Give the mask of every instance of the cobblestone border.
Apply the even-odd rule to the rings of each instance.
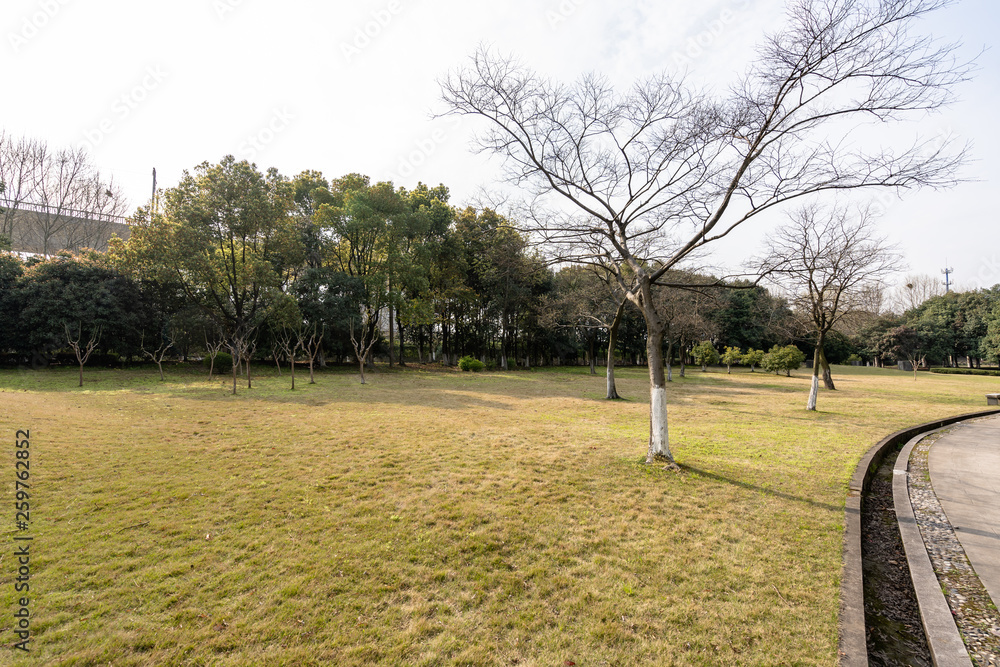
[[[988,593],[973,569],[934,491],[929,474],[928,459],[930,448],[941,437],[952,429],[938,431],[923,438],[915,446],[910,455],[907,475],[910,503],[926,549],[959,631],[974,664],[980,667],[1000,667],[1000,616]]]

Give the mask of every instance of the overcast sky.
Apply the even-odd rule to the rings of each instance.
[[[98,166],[121,183],[133,207],[148,202],[154,166],[160,188],[175,185],[183,170],[231,154],[292,176],[305,169],[321,170],[329,179],[354,171],[410,188],[419,181],[449,186],[454,204],[463,204],[494,182],[500,165],[469,152],[469,138],[478,125],[471,120],[431,119],[441,108],[437,81],[484,43],[555,79],[571,81],[587,71],[604,72],[618,87],[662,70],[688,70],[699,83],[722,92],[753,56],[756,41],[783,22],[783,0],[622,0],[508,0],[500,3],[447,0],[368,0],[322,3],[299,0],[175,0],[163,4],[128,0],[5,0],[1,19],[5,90],[1,126],[7,133],[45,139],[51,147],[86,145]],[[948,191],[907,193],[902,201],[882,195],[884,232],[902,246],[911,272],[937,275],[948,264],[960,289],[1000,284],[1000,219],[994,199],[1000,180],[1000,53],[992,46],[1000,29],[1000,5],[994,0],[961,0],[920,25],[923,30],[947,41],[961,41],[967,58],[983,50],[975,80],[961,89],[961,102],[907,130],[930,138],[951,133],[972,143],[974,157],[964,176],[977,180]],[[730,267],[756,252],[773,219],[747,225],[712,254],[713,264]]]

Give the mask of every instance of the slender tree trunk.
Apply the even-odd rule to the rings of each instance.
[[[389,309],[389,318],[388,327],[389,331],[388,358],[388,363],[389,367],[393,367],[394,359],[394,309],[390,304]]]
[[[404,359],[404,326],[401,320],[397,316],[397,326],[399,338],[399,366],[402,367],[406,365]]]
[[[626,306],[626,301],[623,299],[619,305],[609,330],[609,345],[608,343],[606,378],[607,389],[606,400],[615,400],[621,398],[616,389],[614,373],[615,359],[615,350],[617,343],[617,335],[620,324],[623,318],[624,311]]]
[[[667,346],[666,365],[666,378],[667,382],[672,382],[672,371],[673,349],[673,342],[672,337],[668,342]]]
[[[83,369],[84,363],[80,360],[79,367],[79,382],[78,386],[81,387],[83,386]]]
[[[280,360],[277,349],[273,349],[273,357],[275,361],[278,372],[280,378],[282,375],[282,370],[280,364]]]
[[[365,361],[366,361],[365,357],[359,357],[359,365],[361,377],[360,384],[366,384],[365,371]]]
[[[596,370],[595,347],[596,336],[592,333],[590,337],[589,346],[589,357],[590,375],[596,375]]]

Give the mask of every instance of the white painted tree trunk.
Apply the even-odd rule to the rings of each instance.
[[[819,377],[815,373],[812,377],[811,387],[807,406],[807,410],[816,410],[819,382]]]
[[[668,460],[674,460],[669,448],[666,391],[664,387],[652,386],[650,396],[650,443],[648,457],[649,461],[657,457],[664,457]]]

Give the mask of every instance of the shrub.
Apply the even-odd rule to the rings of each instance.
[[[765,356],[764,350],[758,350],[751,348],[742,356],[742,363],[750,367],[751,372],[754,372],[754,368],[761,365]]]
[[[845,363],[848,364],[858,364],[862,361],[861,357],[857,354],[851,354],[846,358]]]
[[[805,354],[793,345],[789,345],[782,347],[775,345],[764,357],[761,366],[765,371],[778,373],[783,370],[786,372],[786,376],[790,376],[791,371],[799,368],[805,359]]]
[[[221,351],[215,356],[214,367],[214,372],[219,373],[231,373],[232,371],[233,362],[231,354]],[[211,367],[212,361],[211,356],[205,356],[203,360],[203,364],[206,369]]]
[[[727,367],[727,373],[730,372],[731,365],[740,364],[743,360],[745,355],[742,352],[739,347],[735,347],[727,346],[721,360]]]
[[[992,376],[1000,376],[1000,370],[969,368],[931,368],[929,372],[943,374],[969,375]]]
[[[458,365],[461,371],[466,371],[479,372],[485,369],[485,364],[471,356],[465,356],[459,359]]]
[[[693,348],[692,353],[695,363],[700,365],[704,373],[707,365],[711,365],[718,364],[720,359],[719,353],[711,342],[706,340],[699,343]]]

